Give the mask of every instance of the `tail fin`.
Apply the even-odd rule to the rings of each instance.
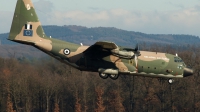
[[[31,1],[32,0],[18,0],[16,6],[15,12],[13,18],[12,26],[11,27],[10,34],[8,39],[13,41],[17,41],[17,42],[29,44],[34,43],[38,41],[42,38],[45,38],[46,36],[44,32],[40,22],[34,9],[34,7]]]

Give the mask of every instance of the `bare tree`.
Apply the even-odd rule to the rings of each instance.
[[[75,108],[75,112],[81,112],[81,108],[80,99],[78,96],[78,92],[76,91],[75,97],[76,99]]]
[[[97,97],[97,103],[96,101],[97,109],[96,107],[95,112],[104,112],[105,108],[104,104],[103,106],[104,102],[102,96],[104,92],[105,91],[101,88],[99,87],[97,87],[95,91],[96,91]]]

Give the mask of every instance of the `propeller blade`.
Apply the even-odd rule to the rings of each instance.
[[[136,67],[137,68],[138,59],[137,55],[135,55],[135,59]]]
[[[136,44],[135,51],[135,55],[140,56],[141,54],[140,53],[139,46],[140,45]]]
[[[135,51],[137,52],[139,49],[139,45],[137,44],[136,43]]]
[[[135,50],[134,54],[135,52],[135,60],[136,68],[138,71],[138,56],[140,56],[141,55],[139,50],[139,46],[140,45],[136,44]]]

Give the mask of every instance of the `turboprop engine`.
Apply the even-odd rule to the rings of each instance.
[[[135,55],[134,52],[130,51],[121,51],[117,49],[115,49],[110,52],[114,53],[112,54],[115,55],[121,58],[129,59],[134,58]]]
[[[121,58],[130,59],[135,58],[137,61],[137,57],[141,55],[140,54],[138,43],[135,48],[136,49],[128,48],[124,48],[123,51],[119,50],[120,49],[115,49],[111,50],[111,53],[114,53],[112,54]]]

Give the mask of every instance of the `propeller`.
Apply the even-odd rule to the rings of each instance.
[[[134,53],[134,57],[136,65],[136,69],[138,65],[138,56],[142,55],[140,54],[139,45],[137,43],[135,49],[129,48],[124,48],[124,50],[129,51],[135,52]]]
[[[138,56],[140,56],[139,45],[137,43],[135,49],[131,48],[123,48],[123,50],[135,52],[133,53],[138,54]]]
[[[139,49],[139,45],[137,43],[134,51],[135,56],[134,60],[135,58],[136,67],[138,70],[138,56],[140,56],[141,55]]]
[[[139,46],[140,45],[136,44],[135,51],[138,51],[139,50]]]
[[[136,46],[134,50],[135,51],[133,52],[139,56],[142,54],[140,54],[139,45],[137,43]]]

